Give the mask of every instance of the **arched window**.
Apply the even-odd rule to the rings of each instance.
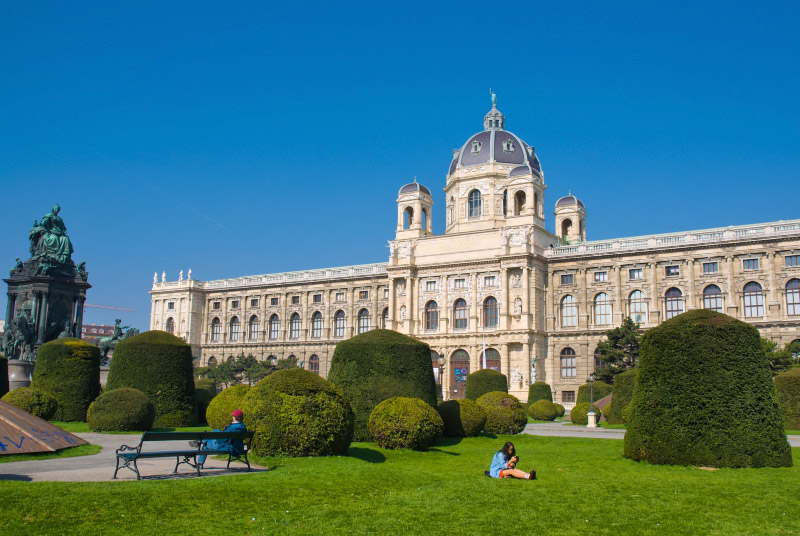
[[[382,313],[381,320],[381,329],[388,329],[389,323],[389,310],[387,306],[383,311]]]
[[[723,311],[723,300],[721,290],[717,285],[712,284],[705,287],[703,291],[703,308],[706,309],[722,313]]]
[[[428,219],[427,215],[427,211],[424,209],[422,209],[421,214],[421,226],[422,230],[427,230],[427,219]]]
[[[632,291],[629,296],[629,316],[635,323],[640,324],[647,322],[647,306],[644,293],[639,290]]]
[[[249,337],[250,340],[257,340],[260,328],[258,316],[254,315],[250,318],[248,327]]]
[[[507,217],[508,199],[508,193],[507,189],[503,191],[502,206],[503,215]]]
[[[296,339],[300,337],[301,323],[300,315],[297,313],[293,313],[290,318],[290,327],[289,325],[290,337],[292,339]]]
[[[611,303],[607,294],[605,293],[599,293],[594,300],[594,315],[595,325],[609,325],[612,321],[612,310]]]
[[[334,320],[334,337],[344,337],[345,333],[345,314],[341,309],[335,313]]]
[[[273,314],[269,320],[269,339],[276,339],[279,337],[280,323],[279,317],[277,314]]]
[[[438,330],[439,313],[438,309],[438,305],[436,301],[428,301],[425,306],[425,331],[434,331]]]
[[[519,215],[523,213],[525,209],[526,199],[526,195],[524,191],[520,190],[514,194],[514,214]]]
[[[572,378],[576,377],[576,353],[572,348],[566,347],[561,351],[560,355],[561,377],[564,378]]]
[[[800,315],[800,279],[792,279],[786,283],[786,305],[787,315],[793,316]]]
[[[465,300],[460,298],[455,301],[453,306],[454,316],[454,329],[466,329],[468,325],[468,317],[467,304]]]
[[[218,342],[220,339],[221,323],[219,318],[215,317],[212,321],[211,326],[211,342]]]
[[[407,207],[404,211],[404,218],[403,229],[410,229],[413,224],[413,214],[414,212],[412,207]]]
[[[758,318],[763,317],[764,313],[763,296],[762,288],[760,284],[755,282],[750,282],[745,285],[743,294],[744,308],[744,316],[747,318]]]
[[[665,307],[666,319],[670,319],[684,312],[684,304],[681,291],[677,288],[673,287],[666,291],[665,296]]]
[[[322,336],[323,322],[322,313],[318,311],[313,313],[311,321],[312,325],[312,338],[321,338]]]
[[[309,357],[309,371],[310,371],[318,375],[320,374],[320,361],[318,355],[314,354]]]
[[[578,313],[576,299],[571,295],[565,295],[560,302],[561,322],[561,327],[577,327],[577,315]]]
[[[594,353],[594,362],[595,370],[602,368],[606,365],[603,361],[602,359],[603,355],[600,353],[600,349],[598,348],[597,347]]]
[[[208,358],[207,362],[207,366],[210,367],[214,367],[217,365],[217,361],[215,357],[213,356],[212,356]]]
[[[500,353],[496,349],[492,348],[486,348],[486,367],[484,368],[495,370],[500,372],[501,366],[501,360]]]
[[[361,309],[358,314],[358,334],[365,333],[370,330],[370,322],[369,311],[366,309]]]
[[[483,305],[483,323],[484,327],[491,328],[497,327],[498,319],[498,307],[496,298],[490,296],[485,299]]]
[[[572,221],[569,219],[565,219],[562,221],[561,228],[561,238],[563,239],[567,239],[568,235],[572,226]]]
[[[230,332],[229,341],[238,341],[239,337],[240,329],[240,323],[238,317],[234,316],[230,322]]]
[[[468,214],[469,218],[479,218],[482,214],[481,194],[477,189],[470,191],[468,198]]]
[[[173,318],[169,317],[166,322],[166,332],[172,334],[176,333],[175,332],[175,322]]]

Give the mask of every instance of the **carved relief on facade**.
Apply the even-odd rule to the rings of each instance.
[[[529,225],[514,227],[507,227],[500,229],[501,246],[510,245],[514,247],[518,247],[527,244],[533,231],[533,226]]]
[[[405,280],[399,280],[396,284],[396,290],[397,296],[405,296],[406,294],[406,284]]]

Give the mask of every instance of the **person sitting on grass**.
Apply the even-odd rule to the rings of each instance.
[[[238,439],[234,440],[224,439],[212,439],[203,442],[201,450],[206,450],[227,451],[233,456],[239,456],[244,453],[244,444],[242,440]],[[214,432],[243,432],[247,431],[246,427],[243,423],[243,413],[241,409],[236,409],[231,413],[232,419],[232,423],[226,426],[223,430],[215,429]],[[202,469],[206,459],[206,455],[199,455],[197,458],[197,464]]]
[[[536,471],[532,470],[528,473],[516,468],[516,465],[519,459],[516,455],[514,444],[510,442],[506,442],[500,451],[495,454],[492,460],[489,473],[492,478],[514,478],[531,480],[536,479]]]

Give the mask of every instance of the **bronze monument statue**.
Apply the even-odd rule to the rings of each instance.
[[[114,330],[111,336],[101,338],[97,341],[97,345],[99,348],[102,355],[102,364],[105,365],[108,361],[108,352],[113,350],[117,342],[124,340],[138,334],[140,330],[126,326],[121,326],[121,319],[116,319],[115,321]],[[122,331],[127,329],[127,331]]]

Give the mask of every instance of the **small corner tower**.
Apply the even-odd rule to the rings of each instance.
[[[413,183],[406,184],[399,191],[397,200],[398,208],[398,222],[396,232],[396,239],[403,239],[423,237],[432,235],[432,227],[431,216],[433,201],[429,189],[418,183],[415,177]]]
[[[586,210],[584,204],[575,196],[570,193],[568,195],[561,198],[556,202],[554,216],[555,214],[555,231],[559,238],[568,243],[576,243],[586,241]]]

